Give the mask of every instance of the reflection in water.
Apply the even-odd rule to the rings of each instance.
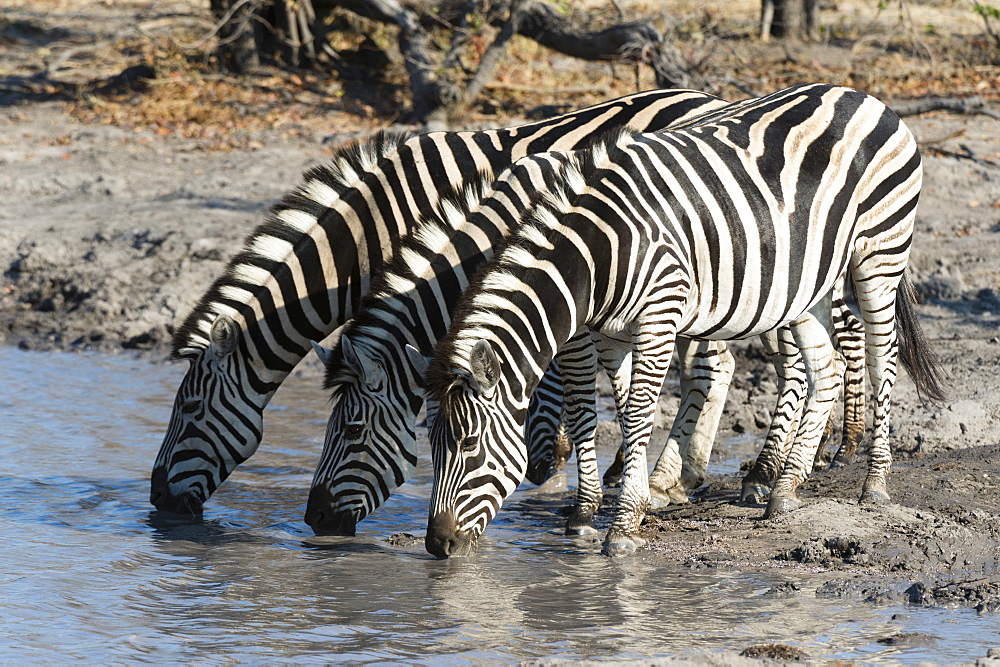
[[[314,537],[302,520],[311,473],[320,451],[327,401],[315,382],[290,382],[267,412],[267,436],[258,454],[218,491],[199,520],[156,513],[148,504],[148,476],[183,368],[112,357],[27,353],[0,348],[5,387],[0,434],[0,626],[0,654],[5,662],[238,660],[243,661],[403,661],[410,663],[686,656],[768,642],[794,643],[813,656],[844,659],[952,662],[982,657],[995,636],[995,623],[967,611],[908,609],[906,620],[891,619],[900,608],[820,604],[808,591],[786,599],[762,595],[777,581],[725,570],[703,571],[663,566],[649,556],[612,561],[599,556],[599,541],[560,537],[562,498],[522,489],[494,522],[474,558],[438,562],[424,552],[422,542],[431,475],[426,459],[411,482],[363,523],[357,537]],[[921,631],[941,638],[933,646],[904,649],[876,644],[877,638],[902,631]],[[393,547],[387,537],[406,532],[419,539]]]

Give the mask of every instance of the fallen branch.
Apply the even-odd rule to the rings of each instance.
[[[895,105],[891,107],[896,114],[901,117],[921,114],[941,110],[964,114],[979,114],[1000,119],[1000,113],[989,108],[981,97],[974,96],[963,98],[932,98]]]
[[[610,93],[610,87],[607,83],[556,88],[543,88],[536,86],[521,84],[498,82],[492,82],[485,85],[486,90],[494,90],[515,92],[522,93],[531,93],[541,95],[552,95],[561,96],[579,94],[606,93]]]
[[[1000,163],[984,158],[979,157],[965,144],[959,144],[961,152],[945,149],[938,147],[930,147],[929,150],[939,156],[967,160],[983,166],[994,167],[1000,167]]]

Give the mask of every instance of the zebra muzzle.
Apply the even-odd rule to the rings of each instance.
[[[304,520],[314,531],[318,535],[354,536],[359,518],[359,511],[355,509],[348,510],[335,508],[335,498],[326,486],[314,486],[310,492]]]
[[[471,531],[458,531],[456,519],[451,512],[435,514],[429,521],[427,534],[425,538],[425,547],[428,552],[438,558],[460,557],[473,555],[476,550],[476,537]]]
[[[158,466],[151,472],[150,503],[159,511],[183,515],[200,516],[203,511],[203,501],[194,491],[187,491],[176,495],[171,491],[166,467]]]

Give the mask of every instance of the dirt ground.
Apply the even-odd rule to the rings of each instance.
[[[816,595],[874,601],[903,600],[918,604],[968,605],[990,614],[1000,609],[1000,120],[985,116],[932,114],[906,119],[925,150],[925,179],[910,267],[924,304],[918,308],[923,326],[950,377],[949,401],[941,407],[922,404],[904,373],[896,387],[891,433],[896,461],[889,479],[893,502],[885,507],[861,507],[856,502],[864,472],[864,455],[846,469],[817,471],[802,489],[803,508],[774,520],[762,520],[763,507],[738,507],[739,474],[716,477],[692,495],[693,503],[651,514],[644,529],[649,543],[639,555],[686,563],[693,568],[784,569],[790,581],[773,595],[797,595],[806,579],[818,583]],[[263,221],[268,206],[294,186],[303,170],[323,160],[335,146],[386,122],[333,110],[326,124],[310,119],[244,130],[242,142],[209,151],[206,136],[101,120],[81,121],[71,101],[18,95],[2,97],[0,122],[0,343],[29,349],[130,350],[163,361],[174,329],[255,225]],[[737,370],[719,435],[764,435],[775,396],[774,376],[754,342],[738,345]],[[9,60],[25,42],[7,25],[0,46]]]

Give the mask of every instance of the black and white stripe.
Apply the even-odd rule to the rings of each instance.
[[[652,428],[653,411],[678,335],[722,341],[761,334],[786,326],[806,363],[809,406],[771,497],[769,511],[795,505],[795,488],[811,466],[840,378],[830,335],[833,289],[846,277],[851,280],[862,316],[868,370],[875,395],[872,454],[861,500],[880,503],[888,498],[886,478],[890,462],[887,416],[896,372],[897,334],[903,344],[903,360],[918,387],[931,396],[942,395],[936,370],[912,311],[912,297],[904,274],[921,180],[920,159],[914,139],[898,117],[874,98],[846,88],[818,84],[797,87],[727,107],[685,129],[640,135],[618,134],[567,164],[561,187],[547,194],[507,248],[488,264],[458,305],[448,336],[439,343],[428,376],[428,395],[440,405],[430,431],[435,477],[426,542],[429,552],[441,557],[470,553],[482,531],[523,476],[526,459],[521,432],[530,393],[554,353],[583,326],[591,330],[613,379],[625,366],[632,383],[620,393],[626,462],[616,518],[605,540],[606,554],[631,553],[641,542],[635,534],[649,502],[645,450]]]
[[[177,392],[169,425],[151,476],[151,503],[164,510],[199,514],[203,504],[238,464],[253,454],[261,442],[264,407],[292,369],[310,349],[310,341],[321,340],[349,319],[369,286],[371,272],[384,264],[398,238],[407,233],[419,215],[430,213],[443,191],[482,172],[495,174],[523,156],[543,151],[573,149],[610,127],[659,128],[724,103],[703,93],[676,90],[639,93],[549,120],[509,129],[474,132],[431,133],[414,137],[391,132],[338,152],[327,165],[308,171],[302,184],[275,207],[268,221],[253,232],[246,243],[177,332],[174,347],[177,356],[189,360],[190,367]]]

